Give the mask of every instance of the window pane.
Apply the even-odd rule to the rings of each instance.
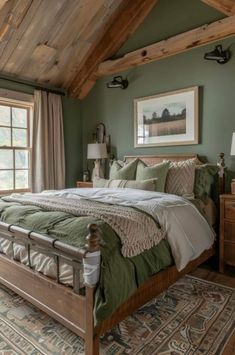
[[[18,127],[27,128],[27,110],[25,109],[20,108],[12,107],[12,126],[14,127]]]
[[[0,190],[13,190],[13,171],[0,171]]]
[[[15,168],[18,169],[28,169],[29,165],[28,160],[29,162],[29,156],[28,151],[20,150],[15,150]]]
[[[10,107],[6,106],[4,106],[0,105],[0,127],[1,125],[5,126],[9,126],[11,125],[10,122]]]
[[[27,189],[29,187],[28,184],[28,170],[16,170],[15,173],[15,188],[18,189]]]
[[[13,169],[13,150],[0,149],[0,169]]]
[[[27,147],[27,130],[25,129],[19,129],[13,128],[12,130],[13,146],[16,146]]]
[[[11,130],[10,128],[6,128],[0,127],[0,146],[11,146]]]

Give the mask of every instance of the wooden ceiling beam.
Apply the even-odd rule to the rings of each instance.
[[[97,80],[96,72],[99,64],[108,58],[112,57],[135,31],[159,0],[123,0],[114,15],[110,20],[109,24],[105,33],[102,37],[91,50],[86,60],[79,69],[75,78],[69,88],[69,92],[71,96],[82,99],[87,95]]]
[[[211,7],[212,7],[228,16],[232,16],[235,15],[235,1],[233,0],[201,0],[202,2]]]
[[[193,49],[221,39],[235,35],[235,16],[232,16],[197,28],[161,41],[129,53],[118,59],[105,61],[99,65],[96,77],[100,77],[118,73],[125,70],[174,55]]]

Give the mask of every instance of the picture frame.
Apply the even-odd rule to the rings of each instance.
[[[187,88],[146,97],[138,98],[134,100],[134,143],[135,147],[146,147],[165,146],[198,144],[199,136],[199,130],[198,105],[199,107],[198,97],[199,89],[197,85],[193,87]]]

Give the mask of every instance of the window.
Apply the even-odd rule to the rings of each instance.
[[[0,193],[18,192],[30,191],[30,155],[31,151],[30,144],[30,118],[32,105],[2,100],[0,98]]]

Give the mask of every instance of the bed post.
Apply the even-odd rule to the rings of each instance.
[[[94,300],[96,284],[95,286],[86,285],[86,319],[85,342],[85,355],[99,355],[99,338],[98,334],[95,334],[94,327],[94,319],[93,315],[94,305]],[[100,244],[99,246],[100,239],[97,224],[89,224],[88,227],[89,234],[86,238],[87,243],[86,246],[87,251],[91,253],[100,250]]]
[[[219,194],[223,194],[225,191],[225,161],[224,157],[225,155],[224,153],[220,153],[218,163],[217,161],[217,165],[219,168]]]

